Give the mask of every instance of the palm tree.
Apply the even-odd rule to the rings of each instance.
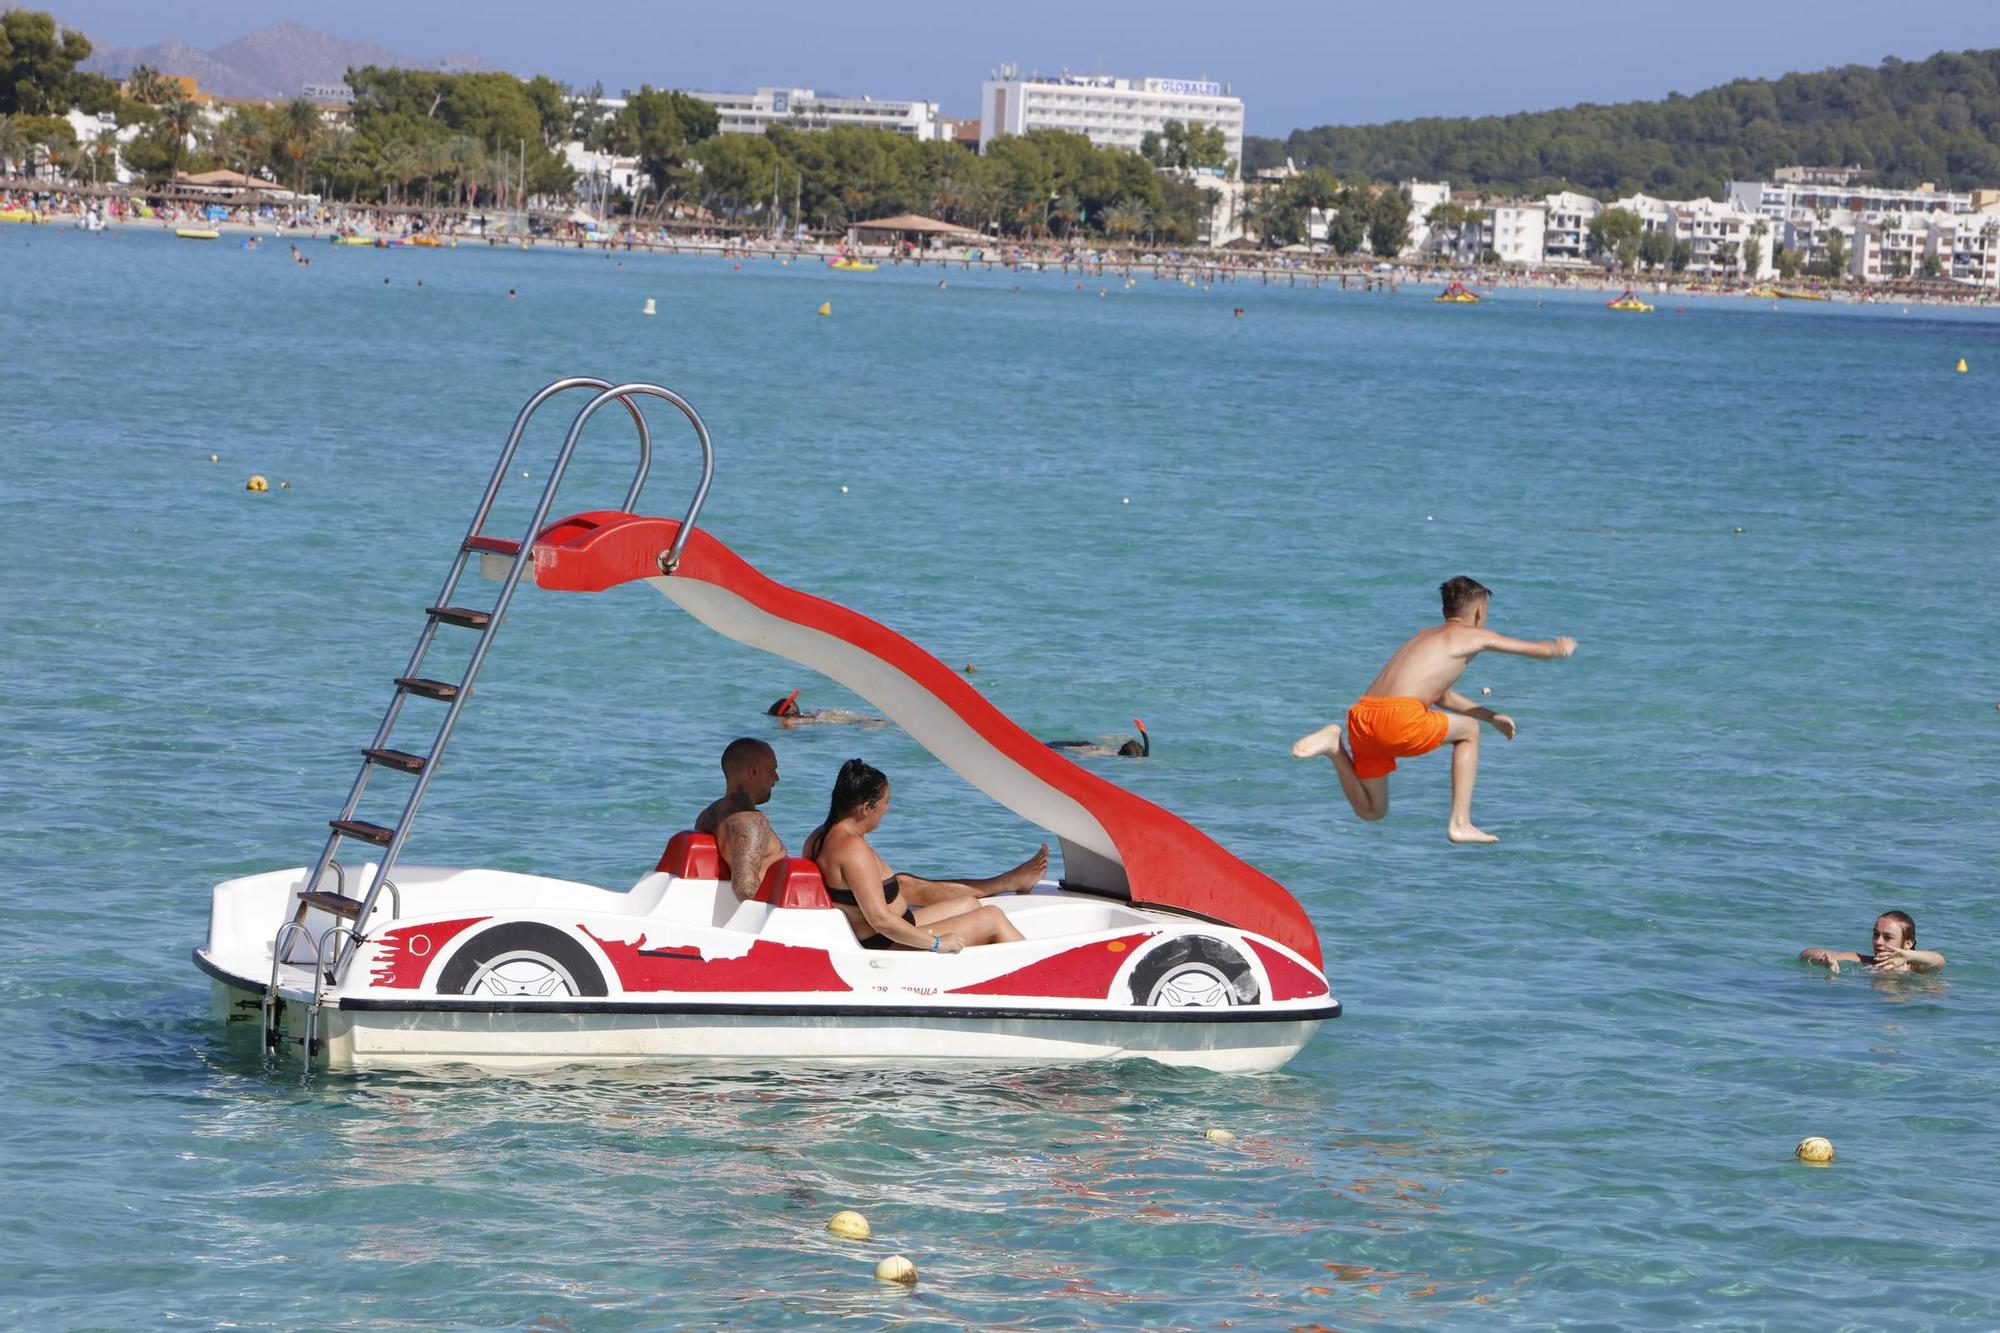
[[[165,81],[157,69],[143,64],[136,67],[127,79],[129,94],[134,100],[149,105],[157,105],[167,100],[172,91],[172,86]]]
[[[18,117],[0,113],[0,169],[22,159],[28,151],[27,133]]]
[[[1050,206],[1050,215],[1053,220],[1061,224],[1065,235],[1070,234],[1082,215],[1082,205],[1073,193],[1063,192],[1054,199]]]
[[[1106,228],[1129,242],[1130,238],[1148,226],[1150,222],[1150,213],[1144,201],[1134,199],[1118,201],[1103,213],[1103,218]]]
[[[171,172],[178,174],[182,155],[187,141],[201,120],[201,106],[191,98],[174,92],[160,108],[161,126],[172,135]]]
[[[292,163],[295,193],[304,195],[307,163],[321,151],[323,124],[319,109],[310,101],[300,96],[287,103],[280,114],[276,130],[279,152]]]
[[[468,191],[475,198],[479,183],[483,178],[487,155],[484,145],[478,140],[469,136],[456,136],[447,144],[451,165],[451,177],[454,183],[453,207],[467,207]]]
[[[420,173],[425,181],[425,208],[432,207],[437,183],[449,174],[453,166],[452,154],[447,142],[433,140],[420,146],[418,150]]]
[[[93,187],[98,184],[100,168],[108,168],[111,175],[116,176],[119,144],[116,129],[106,128],[99,131],[90,145],[92,178]]]
[[[417,150],[409,143],[398,140],[390,143],[381,152],[379,169],[385,181],[385,202],[400,202],[400,194],[422,174],[423,166]]]

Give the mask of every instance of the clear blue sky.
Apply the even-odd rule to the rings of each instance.
[[[105,45],[138,46],[172,39],[211,49],[257,28],[288,20],[421,58],[463,51],[520,74],[543,73],[567,83],[745,90],[764,84],[813,87],[823,92],[936,100],[948,115],[975,115],[980,81],[1001,60],[1048,72],[1061,69],[1224,80],[1245,100],[1250,133],[1280,137],[1295,128],[1439,115],[1495,113],[1691,93],[1727,80],[2000,45],[2000,0],[1939,0],[1885,5],[1881,0],[1752,0],[1748,4],[1520,1],[1418,0],[1414,3],[1192,3],[1175,0],[1130,5],[1016,0],[982,5],[781,0],[536,0],[339,0],[26,0]]]

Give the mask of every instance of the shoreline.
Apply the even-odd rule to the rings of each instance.
[[[832,261],[844,256],[888,267],[1059,273],[1066,276],[1129,279],[1142,274],[1199,286],[1246,284],[1366,293],[1462,283],[1482,291],[1563,291],[1613,294],[1627,290],[1654,299],[1706,296],[1861,305],[1913,305],[1982,309],[2000,307],[2000,291],[1945,292],[1878,285],[1824,285],[1824,280],[1768,279],[1746,284],[1716,284],[1648,274],[1620,275],[1593,269],[1551,268],[1515,270],[1416,264],[1350,260],[1260,252],[1142,247],[1114,250],[1073,250],[1044,243],[897,251],[897,247],[742,238],[702,234],[674,237],[664,233],[489,235],[457,229],[400,229],[344,218],[297,220],[227,218],[216,220],[170,208],[141,217],[103,216],[103,230],[141,232],[201,228],[226,236],[295,243],[350,237],[386,248],[411,247],[417,235],[435,238],[417,249],[477,248],[692,255],[728,260]],[[34,217],[6,216],[11,208],[0,201],[0,224],[78,229],[91,210],[73,205],[51,209],[11,209]]]

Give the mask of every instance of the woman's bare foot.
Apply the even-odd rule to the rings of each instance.
[[[1290,749],[1296,758],[1307,758],[1331,753],[1340,747],[1341,723],[1331,723],[1326,726],[1296,741]]]
[[[1447,837],[1450,842],[1463,844],[1498,843],[1498,836],[1486,833],[1468,823],[1463,825],[1448,824]]]
[[[1046,873],[1048,864],[1048,849],[1045,842],[1033,856],[1016,868],[996,877],[996,892],[1027,893],[1039,883]]]

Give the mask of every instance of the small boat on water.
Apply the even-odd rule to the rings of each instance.
[[[1832,298],[1827,293],[1813,290],[1788,288],[1779,288],[1774,293],[1779,299],[1826,302]]]
[[[1455,279],[1440,293],[1433,300],[1440,303],[1471,304],[1479,303],[1482,298]]]
[[[220,234],[218,230],[206,228],[176,228],[175,235],[180,238],[194,240],[219,240]]]
[[[41,214],[31,209],[23,208],[8,208],[0,211],[0,223],[40,224],[44,220]]]
[[[337,235],[332,238],[334,245],[374,247],[379,244],[377,238],[368,236],[350,235]]]
[[[1638,297],[1632,289],[1628,288],[1618,297],[1607,303],[1607,308],[1615,311],[1649,313],[1655,311],[1655,306]]]
[[[850,259],[840,259],[829,262],[828,267],[837,271],[864,272],[873,272],[878,271],[879,265],[869,262]]]
[[[217,1020],[261,1035],[264,1049],[340,1070],[464,1063],[490,1067],[657,1060],[1045,1063],[1131,1057],[1227,1072],[1278,1069],[1342,1008],[1329,992],[1317,931],[1288,891],[1184,821],[1054,751],[1002,714],[957,671],[887,627],[842,606],[774,582],[697,524],[714,473],[710,434],[690,403],[660,386],[572,376],[544,387],[521,409],[372,741],[314,862],[230,879],[214,886],[207,937],[192,956],[211,981]],[[401,850],[511,600],[522,584],[552,595],[597,592],[643,582],[708,629],[818,672],[857,693],[976,789],[1050,834],[1063,869],[1026,893],[988,897],[1025,938],[948,953],[864,948],[810,860],[775,863],[750,901],[739,901],[712,837],[674,832],[659,860],[623,889],[516,871],[402,863]],[[639,432],[639,468],[620,506],[550,520],[551,506],[588,419],[611,404],[629,413]],[[552,396],[581,387],[594,392],[574,420],[519,540],[484,530],[529,419]],[[701,448],[701,476],[682,519],[643,516],[636,507],[651,461],[644,401],[665,401],[688,421]],[[462,677],[436,680],[422,671],[435,635],[477,633]],[[356,817],[372,776],[411,783],[392,825]],[[427,745],[398,749],[392,735],[404,706],[446,709]],[[490,609],[454,604],[462,575],[472,568],[502,584]],[[678,756],[711,779],[714,754]]]

